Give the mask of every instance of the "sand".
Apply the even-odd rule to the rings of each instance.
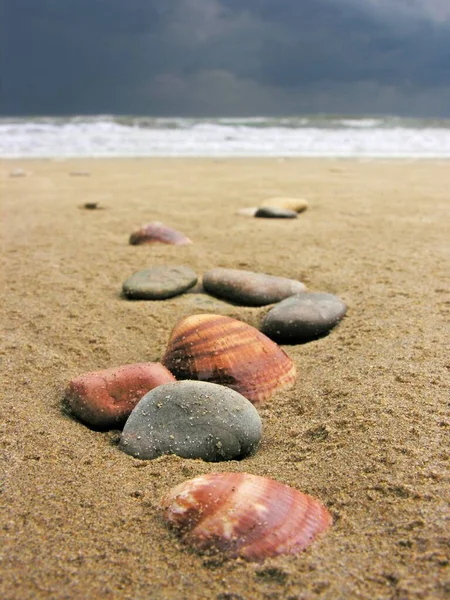
[[[2,390],[1,596],[4,600],[116,598],[133,599],[388,599],[445,598],[450,594],[448,541],[449,377],[449,326],[448,235],[450,162],[422,161],[132,159],[128,160],[6,161],[0,162],[5,267],[2,300],[4,330]],[[200,273],[217,266],[241,268],[301,279],[310,290],[335,293],[349,305],[347,317],[328,337],[303,345],[285,347],[300,372],[295,387],[269,400],[260,410],[265,430],[258,454],[244,461],[213,464],[171,457],[141,462],[118,450],[118,432],[100,433],[89,429],[62,411],[63,393],[69,379],[89,371],[161,358],[173,325],[183,315],[214,311],[257,325],[268,308],[239,308],[194,292],[162,302],[130,302],[120,297],[121,283],[136,270],[160,264],[186,264]],[[219,471],[243,471],[271,477],[319,498],[333,513],[334,527],[299,557],[278,557],[259,564],[201,556],[184,547],[165,526],[157,509],[161,496],[174,485],[199,474]],[[269,196],[303,196],[312,206],[295,221],[254,219],[234,215],[238,208],[257,205]],[[129,246],[129,233],[150,220],[160,220],[186,233],[194,242],[191,246]],[[85,202],[99,202],[99,210],[80,209]],[[21,167],[26,176],[10,176]]]

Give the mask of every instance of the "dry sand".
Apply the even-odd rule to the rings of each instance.
[[[3,600],[120,598],[129,599],[379,599],[448,598],[450,593],[448,531],[449,390],[448,319],[449,312],[448,253],[450,170],[449,161],[227,160],[134,159],[130,160],[4,161],[0,163],[6,262],[2,304],[5,328],[2,386],[2,579],[0,595]],[[329,336],[306,345],[284,347],[297,364],[299,374],[295,389],[277,395],[261,409],[265,435],[257,455],[244,461],[214,464],[168,457],[142,463],[117,449],[118,432],[94,432],[63,413],[61,403],[67,381],[81,373],[128,363],[159,360],[177,318],[197,312],[220,312],[257,326],[266,309],[232,306],[200,294],[188,294],[163,302],[129,302],[120,297],[121,284],[133,271],[159,264],[187,264],[201,273],[214,266],[245,268],[300,279],[312,290],[335,293],[349,304],[348,316]],[[201,557],[182,546],[164,525],[158,512],[158,500],[171,486],[199,474],[233,469],[268,476],[320,498],[336,519],[333,528],[300,556],[274,558],[261,565]],[[312,208],[292,221],[253,219],[234,215],[237,208],[256,205],[272,196],[306,196]],[[129,246],[127,237],[137,226],[158,219],[186,233],[195,243],[190,246]],[[100,202],[101,210],[81,210],[84,202]],[[19,167],[26,176],[10,176]]]

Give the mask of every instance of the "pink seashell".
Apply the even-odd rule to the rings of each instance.
[[[291,387],[295,381],[296,367],[288,355],[275,343],[256,329],[245,323],[227,316],[212,314],[200,314],[186,317],[176,324],[171,334],[166,352],[161,362],[178,379],[189,379],[212,382],[229,387],[238,392],[255,404],[269,398],[278,391]]]
[[[261,562],[266,558],[282,554],[297,554],[309,546],[318,535],[326,530],[332,523],[332,517],[326,508],[317,500],[295,489],[271,479],[245,473],[216,473],[196,477],[173,488],[161,501],[165,521],[178,532],[184,542],[199,551],[216,551],[230,557],[241,557],[250,561]]]
[[[133,245],[150,244],[158,242],[175,245],[181,245],[192,244],[192,241],[182,233],[166,226],[161,222],[155,221],[144,226],[130,235],[129,243]]]

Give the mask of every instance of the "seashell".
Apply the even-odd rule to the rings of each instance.
[[[144,226],[131,234],[129,241],[131,245],[148,244],[158,242],[175,245],[183,245],[190,244],[193,242],[182,233],[166,226],[162,222],[154,221]]]
[[[318,500],[295,489],[271,479],[245,473],[214,473],[197,477],[173,488],[161,501],[164,520],[179,533],[183,542],[197,550],[219,552],[229,557],[241,557],[250,561],[261,562],[267,558],[283,554],[297,554],[309,546],[319,534],[325,531],[333,522],[329,512]]]
[[[223,385],[235,390],[255,404],[271,397],[275,392],[289,387],[294,383],[296,375],[296,367],[287,354],[273,341],[253,327],[233,318],[216,314],[199,314],[184,318],[176,324],[171,334],[166,352],[161,362],[178,379],[186,379],[206,381]]]
[[[278,197],[273,197],[275,198],[270,198],[262,202],[261,207],[273,207],[292,210],[298,213],[305,211],[309,207],[309,203],[304,199],[300,198]]]

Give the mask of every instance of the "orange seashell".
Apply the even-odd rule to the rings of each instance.
[[[177,531],[185,543],[200,551],[217,551],[231,557],[242,557],[250,561],[262,562],[266,558],[282,554],[297,554],[310,545],[316,537],[332,524],[332,517],[326,508],[317,500],[295,489],[271,479],[245,473],[216,473],[196,477],[173,488],[161,501],[165,521]]]
[[[148,244],[157,242],[175,245],[181,245],[192,244],[192,241],[182,233],[166,226],[161,222],[155,221],[143,226],[143,227],[131,234],[129,241],[131,245]]]
[[[278,345],[252,326],[230,317],[214,314],[200,314],[187,317],[178,322],[172,331],[166,352],[161,362],[178,379],[191,379],[211,382],[230,387],[244,396],[253,403],[261,402],[271,397],[275,392],[289,387],[294,383],[296,375],[296,367],[290,358]]]

